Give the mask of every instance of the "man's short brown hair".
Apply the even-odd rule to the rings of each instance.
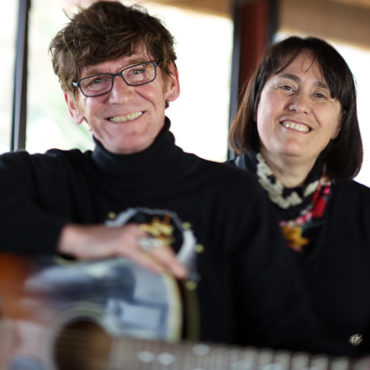
[[[72,83],[80,78],[80,74],[83,67],[117,59],[123,56],[132,55],[140,47],[145,47],[150,56],[161,65],[165,77],[170,74],[169,65],[175,63],[176,57],[173,37],[160,20],[150,15],[144,8],[137,6],[125,6],[119,2],[105,1],[98,1],[85,9],[81,9],[76,15],[71,18],[67,26],[60,31],[50,43],[49,50],[51,54],[54,71],[58,77],[63,90],[73,92],[75,88]]]

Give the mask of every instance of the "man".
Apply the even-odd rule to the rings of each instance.
[[[179,96],[180,90],[172,37],[159,21],[140,8],[124,6],[118,2],[100,1],[77,13],[51,42],[50,48],[54,70],[59,79],[71,117],[78,125],[85,120],[93,132],[96,148],[91,152],[51,150],[44,154],[31,155],[25,152],[3,154],[0,159],[0,187],[2,196],[0,206],[0,241],[2,251],[31,254],[57,254],[81,260],[94,260],[115,257],[125,257],[156,273],[168,272],[178,279],[190,279],[199,305],[199,340],[283,348],[301,348],[301,344],[313,336],[314,326],[302,295],[298,278],[284,247],[275,221],[271,218],[260,189],[249,176],[236,169],[207,161],[183,152],[174,142],[165,108]],[[177,252],[190,248],[196,254],[195,270],[189,265],[185,267],[176,256]],[[200,83],[207,66],[198,69]]]

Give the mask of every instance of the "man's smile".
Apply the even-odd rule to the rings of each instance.
[[[139,117],[144,113],[140,111],[141,112],[136,112],[125,115],[115,116],[109,118],[108,120],[114,123],[117,123],[131,121],[138,118]]]

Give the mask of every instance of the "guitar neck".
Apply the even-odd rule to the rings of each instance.
[[[0,349],[0,370],[21,370],[30,369],[55,370],[194,370],[370,370],[370,357],[357,360],[341,357],[332,357],[324,355],[315,355],[304,352],[296,352],[225,345],[209,343],[197,343],[188,341],[172,342],[161,340],[142,339],[125,336],[110,336],[99,326],[93,323],[88,322],[78,325],[78,334],[65,331],[56,339],[53,349],[50,353],[50,361],[42,361],[34,357],[21,352],[11,358],[9,362],[3,364],[1,360],[6,357],[6,346],[2,345]]]
[[[284,351],[277,351],[266,349],[259,349],[251,347],[238,347],[205,343],[196,343],[188,342],[172,343],[161,341],[143,340],[125,337],[113,339],[109,370],[123,369],[138,370],[190,370],[194,369],[201,370],[314,370],[370,370],[370,360],[366,359],[357,361],[342,357],[332,357],[321,355],[314,355],[307,353],[295,353]]]

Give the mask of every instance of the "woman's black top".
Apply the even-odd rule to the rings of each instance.
[[[233,160],[233,164],[256,176],[270,198],[270,203],[279,220],[280,226],[286,238],[287,247],[295,258],[303,274],[305,284],[308,290],[311,303],[325,331],[343,343],[350,343],[361,353],[370,353],[370,188],[353,181],[334,181],[325,176],[325,166],[318,161],[303,185],[297,188],[279,188],[278,182],[270,172],[260,154],[250,153]]]

